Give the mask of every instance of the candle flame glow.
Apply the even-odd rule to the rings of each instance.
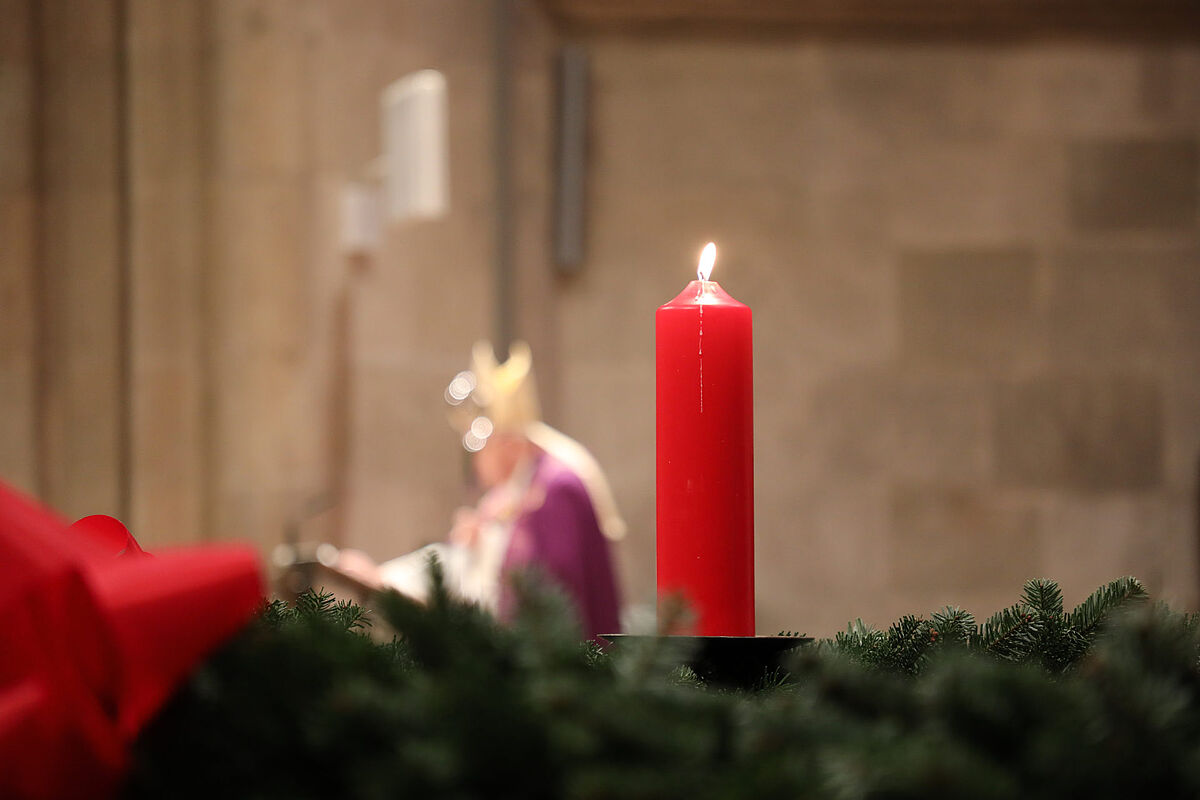
[[[715,243],[710,242],[705,245],[702,251],[697,272],[698,279],[702,281],[709,281],[715,260],[716,256],[716,248]]]

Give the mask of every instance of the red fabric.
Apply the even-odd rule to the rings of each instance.
[[[117,520],[86,518],[69,529],[64,521],[0,483],[0,798],[104,798],[116,791],[127,760],[127,745],[202,657],[240,628],[261,604],[263,587],[256,553],[249,547],[230,545],[172,550],[149,559]]]
[[[78,520],[69,527],[69,531],[74,535],[89,539],[97,546],[114,556],[141,555],[145,553],[132,535],[122,523],[113,517],[105,515],[91,515]]]

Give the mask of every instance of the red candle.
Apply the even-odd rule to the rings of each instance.
[[[681,594],[696,618],[695,632],[701,635],[754,636],[752,309],[731,297],[716,282],[708,280],[715,257],[715,244],[705,246],[698,275],[676,298],[656,310],[657,425],[657,573],[659,598]]]

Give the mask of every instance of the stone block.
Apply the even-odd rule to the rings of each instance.
[[[1003,384],[998,390],[995,432],[996,469],[1002,483],[1013,486],[1099,490],[1132,490],[1160,486],[1163,481],[1163,400],[1160,384],[1149,379],[1051,376]]]
[[[117,165],[118,150],[117,85],[116,63],[111,51],[93,55],[79,54],[49,66],[41,78],[42,84],[38,89],[42,119],[40,150],[42,177],[49,190],[83,186],[92,191],[115,190],[118,178]]]
[[[32,359],[24,363],[0,363],[0,479],[28,493],[37,492],[36,431],[34,393],[34,375]]]
[[[303,514],[315,495],[311,490],[290,490],[258,486],[250,489],[245,482],[221,485],[213,491],[214,502],[208,510],[214,534],[209,538],[245,541],[256,545],[265,558],[271,553],[273,547],[294,529],[295,520]]]
[[[865,370],[832,376],[810,385],[780,383],[758,393],[756,428],[762,466],[771,461],[764,474],[772,477],[786,475],[789,482],[802,483],[834,477],[851,482],[871,476],[914,482],[943,482],[955,485],[985,483],[992,472],[991,394],[987,383],[972,380],[908,376],[885,370]]]
[[[801,630],[813,635],[830,635],[862,612],[862,597],[876,595],[885,588],[888,527],[888,490],[880,480],[841,481],[833,480],[796,481],[788,464],[761,464],[757,474],[765,478],[772,475],[787,476],[781,480],[764,480],[756,496],[756,552],[757,626],[760,634],[773,634],[781,630]]]
[[[81,57],[88,58],[106,53],[111,60],[115,43],[122,36],[117,26],[119,18],[116,1],[108,0],[80,5],[69,0],[44,0],[38,4],[38,26],[42,36],[40,57],[52,68],[67,65]],[[110,68],[115,68],[115,60]]]
[[[1166,48],[1156,48],[1146,52],[1140,59],[1139,80],[1139,107],[1150,117],[1161,119],[1168,119],[1173,115],[1175,96],[1176,73],[1175,63],[1170,50]]]
[[[4,19],[6,24],[0,28],[0,67],[21,64],[29,64],[32,57],[34,40],[31,34],[32,21],[31,6],[23,0],[0,0],[0,19]]]
[[[1106,231],[1140,229],[1171,230],[1192,228],[1196,225],[1200,176],[1200,147],[1195,139],[1176,139],[1103,141],[1099,140],[1077,141],[1068,146],[1068,186],[1071,221],[1081,231]]]
[[[1146,372],[1194,367],[1200,358],[1200,251],[1192,247],[1159,246],[1070,248],[1054,255],[1049,279],[1048,316],[1050,350],[1056,363],[1076,369],[1083,367],[1104,371],[1123,368]]]
[[[30,492],[36,491],[36,410],[35,391],[37,370],[34,345],[34,200],[28,193],[16,194],[0,191],[0,271],[0,363],[0,478]]]
[[[135,191],[151,185],[174,184],[196,185],[201,179],[201,157],[206,131],[203,119],[203,57],[201,53],[200,32],[183,27],[173,32],[174,38],[160,47],[132,49],[129,54],[130,68],[136,75],[129,97],[129,120],[127,132],[130,163],[128,167]]]
[[[1200,104],[1195,103],[1195,98],[1200,95],[1200,46],[1193,44],[1176,47],[1172,53],[1171,87],[1173,96],[1172,108],[1175,118],[1194,125],[1200,122]]]
[[[283,360],[298,358],[305,340],[309,318],[305,306],[307,288],[303,279],[308,244],[306,180],[282,175],[268,178],[228,177],[215,180],[210,188],[214,211],[211,219],[212,257],[216,265],[209,267],[205,280],[213,299],[216,330],[207,333],[217,350],[219,369],[228,376],[252,368],[252,358],[262,357]]]
[[[887,582],[886,555],[889,524],[889,491],[882,480],[827,480],[794,485],[787,481],[768,481],[756,495],[756,559],[762,571],[782,571],[794,582],[801,580],[822,592],[835,591],[849,583],[856,585],[858,590],[877,590]],[[788,473],[787,464],[774,464],[761,471],[764,476]]]
[[[45,314],[47,335],[42,343],[44,389],[38,410],[47,432],[40,452],[44,499],[67,516],[95,513],[119,513],[118,459],[120,452],[118,430],[121,396],[119,381],[117,261],[117,199],[112,191],[91,191],[77,186],[63,186],[43,196],[40,208],[43,230],[54,234],[42,236],[41,256],[45,266],[41,313]]]
[[[453,365],[445,380],[466,366],[473,341],[492,337],[494,329],[493,277],[490,271],[490,229],[482,215],[468,209],[456,211],[444,219],[395,227],[386,237],[379,259],[381,265],[360,281],[356,298],[354,345],[359,356],[376,363],[417,361]]]
[[[784,399],[771,393],[760,393],[756,411],[757,440],[771,439],[766,452],[776,451],[781,465],[790,462],[788,479],[808,481],[823,476],[855,481],[890,473],[889,459],[895,442],[895,411],[890,402],[895,383],[894,377],[867,369],[834,376]]]
[[[204,537],[204,437],[202,409],[202,383],[199,367],[191,352],[179,352],[176,364],[136,369],[133,377],[131,439],[131,478],[133,489],[128,522],[145,547],[197,541]]]
[[[979,604],[989,613],[996,608],[986,608],[986,602],[996,596],[1015,597],[1026,580],[1039,576],[1041,566],[1038,518],[1034,508],[1025,502],[989,491],[937,486],[899,486],[892,489],[889,563],[892,589],[928,606],[923,611],[950,601],[971,608]]]
[[[1185,491],[1200,486],[1200,377],[1195,370],[1180,370],[1167,376],[1164,385],[1165,408],[1164,413],[1164,445],[1165,481],[1172,489]]]
[[[130,77],[127,137],[130,185],[129,344],[130,385],[128,522],[148,546],[199,541],[212,532],[206,529],[218,514],[211,491],[211,430],[206,415],[216,404],[206,403],[205,388],[224,394],[224,386],[206,387],[205,271],[214,266],[206,261],[206,221],[203,211],[202,140],[208,132],[201,120],[206,62],[201,51],[208,33],[202,0],[163,4],[150,0],[137,0],[126,5],[126,60]],[[274,519],[265,530],[246,531],[267,545],[282,532],[283,521]],[[294,516],[302,506],[302,499],[283,513]],[[276,419],[286,413],[280,405],[273,409]],[[260,482],[246,483],[258,491],[266,489]]]
[[[1044,43],[1007,48],[1001,58],[1002,77],[999,83],[1000,96],[1005,99],[1002,123],[1005,130],[1024,137],[1059,139],[1064,136],[1111,135],[1114,130],[1137,130],[1144,115],[1140,92],[1142,83],[1141,68],[1144,49],[1131,44],[1090,42],[1085,45],[1050,44]]]
[[[963,139],[989,135],[1003,121],[1005,107],[995,101],[1004,88],[994,55],[966,46],[922,47],[876,42],[868,44],[844,44],[820,48],[817,88],[849,117],[860,121],[863,125],[884,131],[892,141]]]
[[[134,191],[130,203],[134,218],[140,221],[132,229],[132,275],[131,300],[133,310],[131,358],[134,365],[171,365],[183,360],[196,361],[201,337],[202,279],[200,243],[202,236],[193,205],[200,197],[199,187],[176,184],[161,187],[141,186]]]
[[[363,548],[378,558],[388,558],[445,537],[454,509],[468,498],[464,488],[469,477],[469,461],[456,435],[445,421],[444,389],[452,373],[432,366],[362,365],[355,372],[351,414],[351,511],[347,545]]]
[[[983,381],[919,379],[911,377],[903,381],[887,396],[894,428],[888,461],[889,473],[907,482],[936,482],[944,485],[981,484],[990,476],[994,459],[992,451],[992,400],[988,384]]]
[[[755,268],[731,270],[728,281],[746,285],[742,295],[754,308],[756,351],[762,354],[758,367],[766,373],[783,371],[802,372],[811,378],[874,368],[893,359],[898,348],[895,272],[890,254],[882,243],[855,239],[847,234],[817,234],[799,233],[789,237],[765,237],[770,243],[746,247],[746,261],[759,262]]]
[[[920,140],[895,153],[888,169],[892,179],[879,188],[886,193],[889,226],[897,241],[932,246],[953,247],[963,242],[1008,242],[1039,239],[1061,233],[1067,226],[1061,195],[1067,169],[1060,144],[1052,140],[996,136],[985,140],[947,143],[934,139]]]
[[[1194,364],[1200,353],[1200,249],[1189,248],[1184,250],[1166,253],[1166,262],[1162,267],[1162,279],[1165,284],[1166,307],[1164,312],[1166,341],[1165,346],[1173,360]]]
[[[30,357],[35,335],[35,273],[36,202],[31,192],[0,192],[0,300],[0,360],[1,364]]]
[[[487,59],[490,44],[492,15],[473,0],[408,0],[398,3],[387,0],[360,0],[353,5],[325,1],[307,5],[301,14],[294,15],[306,25],[306,32],[328,32],[332,38],[350,40],[370,35],[379,35],[393,42],[395,50],[429,48],[453,55],[473,54],[482,59]],[[248,0],[232,0],[235,7],[250,6]],[[274,4],[290,7],[296,4],[278,2]]]
[[[130,67],[135,76],[135,84],[146,74],[140,70],[138,65],[144,57],[152,53],[158,58],[174,52],[177,58],[190,61],[196,55],[195,48],[210,32],[206,23],[206,6],[212,5],[202,0],[181,0],[175,3],[163,4],[153,0],[129,0],[124,10],[125,29],[123,34],[130,57]]]
[[[33,70],[30,64],[4,60],[4,53],[0,52],[0,192],[32,191],[33,171],[35,161],[32,157],[34,128],[33,123]]]
[[[1045,575],[1059,582],[1068,608],[1080,602],[1100,585],[1121,576],[1132,575],[1143,581],[1155,597],[1190,606],[1195,603],[1197,591],[1197,555],[1194,516],[1190,495],[1154,492],[1121,494],[1107,496],[1060,494],[1048,499],[1042,513],[1041,548]]]
[[[899,295],[902,356],[911,364],[992,371],[1035,365],[1040,357],[1040,326],[1035,303],[1035,268],[1033,252],[1021,249],[982,249],[951,251],[909,251],[901,254]]]
[[[211,106],[206,110],[212,117],[212,168],[217,174],[261,177],[299,174],[307,167],[308,145],[305,113],[308,85],[307,57],[296,13],[287,4],[255,2],[249,3],[215,3],[213,11],[218,41],[213,56]]]
[[[734,182],[782,182],[802,186],[807,153],[803,145],[810,126],[810,94],[803,53],[791,47],[759,47],[723,42],[663,43],[653,48],[630,48],[626,42],[593,46],[594,127],[602,133],[592,139],[594,166],[614,171],[621,179],[647,186],[659,174],[672,181],[697,176]]]

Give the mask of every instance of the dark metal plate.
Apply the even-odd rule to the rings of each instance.
[[[665,637],[619,634],[609,634],[599,637],[615,649],[634,642],[639,644],[661,640],[684,655],[681,663],[688,665],[705,683],[736,688],[755,688],[781,670],[787,654],[799,647],[813,641],[812,637],[796,636],[671,636]]]

